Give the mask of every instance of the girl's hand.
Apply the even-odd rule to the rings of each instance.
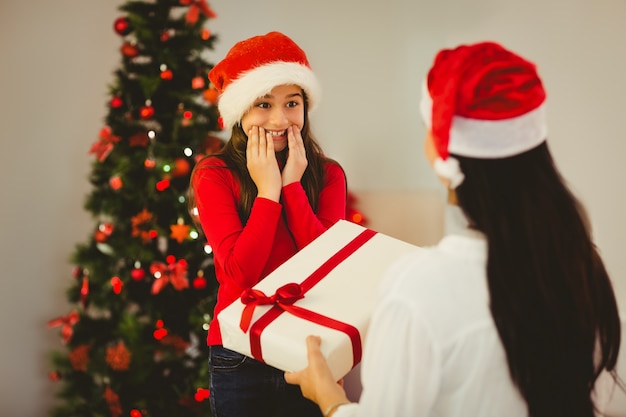
[[[248,137],[246,153],[247,167],[251,177],[257,187],[258,192],[257,196],[267,198],[279,202],[282,185],[281,180],[281,175],[276,158],[272,138],[268,138],[264,128],[253,126],[248,133]]]
[[[339,383],[334,380],[330,369],[320,350],[321,340],[320,336],[308,336],[306,340],[308,355],[308,367],[298,372],[285,372],[285,378],[286,382],[300,386],[303,396],[318,404],[322,411],[326,410],[332,405],[340,403],[350,403],[343,388],[343,379]]]
[[[288,135],[288,154],[286,163],[282,173],[282,187],[291,183],[300,181],[308,164],[306,153],[300,130],[297,126],[292,125],[288,127],[287,133]]]

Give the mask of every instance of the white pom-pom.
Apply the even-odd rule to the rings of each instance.
[[[463,182],[465,177],[463,173],[460,168],[459,161],[455,158],[449,156],[445,161],[440,158],[437,158],[434,163],[434,169],[436,173],[440,176],[449,180],[451,189],[455,189]]]

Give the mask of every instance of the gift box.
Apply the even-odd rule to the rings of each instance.
[[[391,264],[408,253],[420,250],[418,247],[345,220],[341,220],[279,267],[251,289],[244,292],[243,296],[218,314],[223,344],[227,348],[258,360],[285,371],[296,371],[307,367],[307,352],[305,339],[309,335],[319,335],[322,339],[321,349],[337,381],[360,362],[366,331],[382,278]]]

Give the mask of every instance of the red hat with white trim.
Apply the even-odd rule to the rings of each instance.
[[[270,32],[265,35],[252,37],[237,43],[232,47],[223,60],[218,63],[209,73],[209,79],[219,93],[218,107],[223,122],[224,128],[229,130],[239,121],[257,99],[267,94],[276,86],[293,84],[299,86],[305,91],[309,110],[313,110],[317,104],[321,93],[319,83],[309,64],[306,54],[292,39],[279,32]]]
[[[451,188],[455,188],[465,179],[456,160],[448,155],[453,154],[468,157],[485,159],[504,158],[525,152],[537,146],[546,140],[547,134],[545,107],[546,94],[534,64],[494,42],[482,42],[470,45],[462,45],[454,49],[444,49],[437,54],[427,77],[420,105],[423,119],[431,132],[439,158],[435,163],[435,170],[441,175],[451,180]]]

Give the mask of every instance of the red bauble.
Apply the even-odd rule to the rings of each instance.
[[[204,77],[200,76],[196,76],[198,77],[194,77],[191,82],[193,90],[194,89],[199,89],[204,88],[205,84],[205,82]]]
[[[122,290],[123,286],[123,282],[122,281],[119,277],[115,276],[111,278],[110,283],[112,287],[113,292],[116,294],[120,294]]]
[[[120,108],[123,104],[123,100],[118,96],[113,96],[110,101],[110,107],[116,109],[116,108]]]
[[[171,70],[167,69],[163,71],[160,74],[161,79],[166,80],[171,80],[173,77],[173,73]]]
[[[218,99],[218,91],[214,88],[210,88],[206,90],[205,90],[203,94],[204,99],[209,103],[213,105],[217,103]]]
[[[110,178],[109,183],[112,189],[117,190],[118,190],[123,187],[123,182],[121,178],[122,177],[116,176]]]
[[[177,158],[174,162],[174,167],[172,171],[172,175],[175,177],[181,177],[187,175],[190,171],[190,165],[189,161],[185,158]]]
[[[148,158],[144,160],[144,166],[145,168],[151,170],[152,168],[153,170],[156,165],[156,161],[154,159]]]
[[[131,272],[130,274],[132,279],[136,281],[140,281],[144,279],[146,275],[146,273],[144,269],[140,268],[134,268]]]
[[[192,284],[195,289],[200,290],[206,288],[207,284],[206,279],[204,276],[198,276],[193,279]]]
[[[108,237],[106,233],[100,230],[96,230],[94,233],[94,240],[98,243],[105,243]]]
[[[144,105],[140,110],[140,117],[145,120],[149,120],[153,117],[155,112],[154,108],[150,105]]]
[[[139,53],[139,52],[138,48],[134,45],[128,42],[126,42],[121,46],[120,50],[122,54],[126,57],[131,58],[136,57]]]
[[[118,17],[114,22],[114,28],[115,32],[122,36],[124,36],[128,34],[132,31],[132,29],[128,20],[126,17]]]

